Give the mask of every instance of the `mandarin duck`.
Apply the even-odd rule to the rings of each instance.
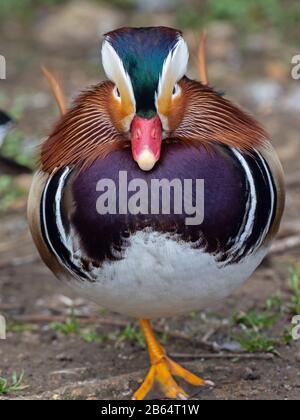
[[[190,372],[171,359],[154,335],[150,320],[180,315],[204,309],[225,298],[248,279],[266,255],[279,226],[284,206],[285,195],[282,168],[266,133],[257,121],[207,85],[186,77],[189,53],[181,31],[163,27],[147,28],[122,28],[106,34],[102,46],[102,63],[108,79],[82,93],[60,119],[49,137],[41,147],[41,165],[34,179],[29,199],[28,213],[32,235],[43,260],[57,277],[100,305],[110,310],[139,320],[149,351],[151,366],[145,380],[133,396],[136,400],[144,399],[156,381],[167,398],[185,399],[189,396],[174,380],[177,375],[196,387],[212,384]],[[152,197],[151,189],[153,180],[170,183],[170,193],[178,180],[182,187],[187,179],[194,188],[185,193],[190,205],[180,209],[181,199],[158,188]],[[99,210],[99,194],[105,193],[106,211]],[[120,174],[125,174],[129,187],[125,193],[120,181]],[[196,180],[202,180],[202,195],[197,198]],[[134,186],[149,187],[143,197]],[[190,207],[201,216],[192,220]],[[150,200],[155,198],[159,201],[152,208]],[[105,187],[100,183],[104,180],[109,180]]]

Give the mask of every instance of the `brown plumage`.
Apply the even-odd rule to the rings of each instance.
[[[72,107],[60,120],[52,133],[42,147],[41,156],[41,162],[43,170],[50,173],[57,168],[70,165],[81,165],[85,167],[90,165],[96,160],[105,156],[110,152],[131,146],[128,140],[112,123],[115,118],[111,97],[113,88],[112,82],[103,82],[91,88],[79,96]],[[253,118],[216,93],[213,89],[198,82],[185,78],[180,83],[182,90],[182,95],[171,110],[169,120],[169,140],[182,141],[186,143],[203,144],[208,146],[212,143],[218,143],[237,148],[244,152],[249,152],[263,143],[267,138],[267,134]]]
[[[82,165],[87,166],[99,158],[106,156],[109,152],[122,148],[126,146],[126,142],[123,136],[116,130],[111,121],[109,106],[109,95],[111,94],[113,86],[111,82],[103,82],[82,93],[74,103],[73,107],[63,115],[50,136],[42,146],[41,155],[41,161],[42,169],[49,173],[58,168],[70,165]]]
[[[212,143],[220,143],[227,146],[239,148],[242,152],[250,152],[264,142],[268,137],[266,133],[256,120],[249,115],[215,92],[212,88],[205,86],[198,82],[184,79],[181,84],[183,95],[184,112],[182,114],[182,119],[178,125],[178,119],[171,120],[170,127],[174,126],[172,133],[175,137],[182,140],[207,144]]]

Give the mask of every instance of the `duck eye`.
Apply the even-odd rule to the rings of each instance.
[[[119,90],[118,87],[115,87],[114,92],[115,96],[119,101],[121,99],[121,95]]]
[[[178,95],[180,91],[180,88],[178,84],[175,84],[173,90],[172,94],[173,96],[174,97]]]

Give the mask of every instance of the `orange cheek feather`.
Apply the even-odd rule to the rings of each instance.
[[[161,98],[159,98],[157,106],[158,106],[158,112],[161,117],[166,119],[168,132],[175,130],[180,123],[184,112],[184,104],[183,95],[179,94],[176,98],[172,99],[170,95],[169,96],[165,95],[161,95]]]
[[[134,107],[130,101],[123,100],[119,101],[112,95],[110,102],[110,106],[109,107],[111,116],[115,126],[117,127],[117,129],[123,132],[128,132],[130,128],[130,125],[135,113]]]

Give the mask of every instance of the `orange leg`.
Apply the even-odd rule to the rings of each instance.
[[[195,386],[213,385],[213,383],[202,379],[191,373],[168,357],[163,347],[158,342],[155,337],[149,321],[145,320],[140,320],[140,326],[144,333],[148,348],[151,365],[150,369],[143,383],[134,395],[133,399],[138,400],[143,400],[152,388],[156,380],[159,384],[166,397],[173,399],[186,399],[189,397],[184,390],[177,384],[173,378],[173,375],[182,378],[189,383]]]

